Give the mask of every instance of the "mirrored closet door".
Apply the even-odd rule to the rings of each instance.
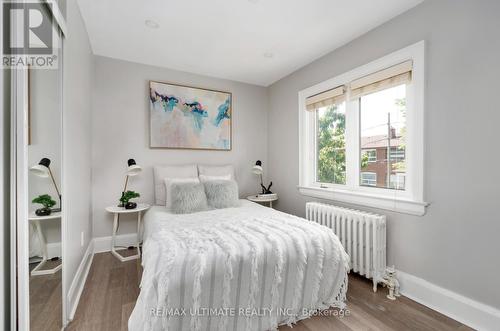
[[[30,69],[28,73],[29,89],[29,101],[28,164],[29,168],[28,177],[28,188],[29,210],[28,218],[29,244],[29,295],[30,317],[30,330],[60,330],[62,326],[62,273],[61,198],[62,194],[61,189],[61,125],[62,115],[60,102],[61,98],[60,74],[59,70]]]
[[[49,22],[48,28],[44,31],[39,32],[40,41],[34,37],[30,42],[43,44],[43,38],[47,33],[51,33],[52,55],[57,62],[54,67],[32,66],[13,70],[16,100],[17,138],[16,146],[17,206],[16,228],[17,248],[17,330],[45,331],[62,330],[64,301],[63,288],[63,270],[64,206],[61,199],[64,194],[62,183],[62,118],[63,114],[62,99],[62,72],[63,68],[62,55],[63,37],[57,17],[59,10],[41,2],[39,7],[29,7],[30,14],[38,15],[40,22]]]

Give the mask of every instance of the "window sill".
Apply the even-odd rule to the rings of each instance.
[[[335,188],[322,188],[310,186],[298,186],[299,192],[303,195],[318,198],[365,206],[377,208],[402,213],[420,216],[425,214],[428,203],[390,196],[377,195],[361,192],[342,190]]]

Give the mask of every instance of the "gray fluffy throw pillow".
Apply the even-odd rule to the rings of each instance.
[[[171,186],[172,203],[171,207],[171,211],[176,214],[181,214],[192,213],[207,210],[207,199],[205,193],[203,184],[199,183],[180,183],[172,183]]]
[[[237,183],[232,180],[210,180],[203,183],[204,186],[208,204],[211,207],[216,209],[223,208],[235,207],[239,206],[238,189]]]

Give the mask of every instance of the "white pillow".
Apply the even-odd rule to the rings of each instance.
[[[198,178],[198,172],[197,167],[194,163],[190,165],[170,166],[155,166],[154,169],[155,200],[156,205],[165,205],[166,199],[166,190],[164,180],[166,178]]]
[[[183,183],[200,183],[200,180],[197,178],[166,178],[165,177],[164,182],[166,193],[166,201],[163,201],[163,204],[169,209],[173,208],[172,207],[172,203],[173,199],[171,194],[172,184]]]
[[[199,175],[199,178],[201,182],[211,181],[218,180],[231,180],[231,175],[227,174],[229,175],[217,176]]]
[[[235,175],[234,169],[233,165],[228,164],[230,165],[198,165],[198,167],[199,175],[212,176],[225,176],[229,175],[231,180],[236,180]]]

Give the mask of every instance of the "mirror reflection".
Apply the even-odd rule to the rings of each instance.
[[[29,268],[30,272],[29,289],[30,315],[30,330],[60,330],[62,326],[62,289],[61,282],[62,276],[61,221],[61,139],[61,105],[60,70],[29,69],[29,134],[28,158],[29,168],[28,184],[30,205],[28,221],[29,225]]]

